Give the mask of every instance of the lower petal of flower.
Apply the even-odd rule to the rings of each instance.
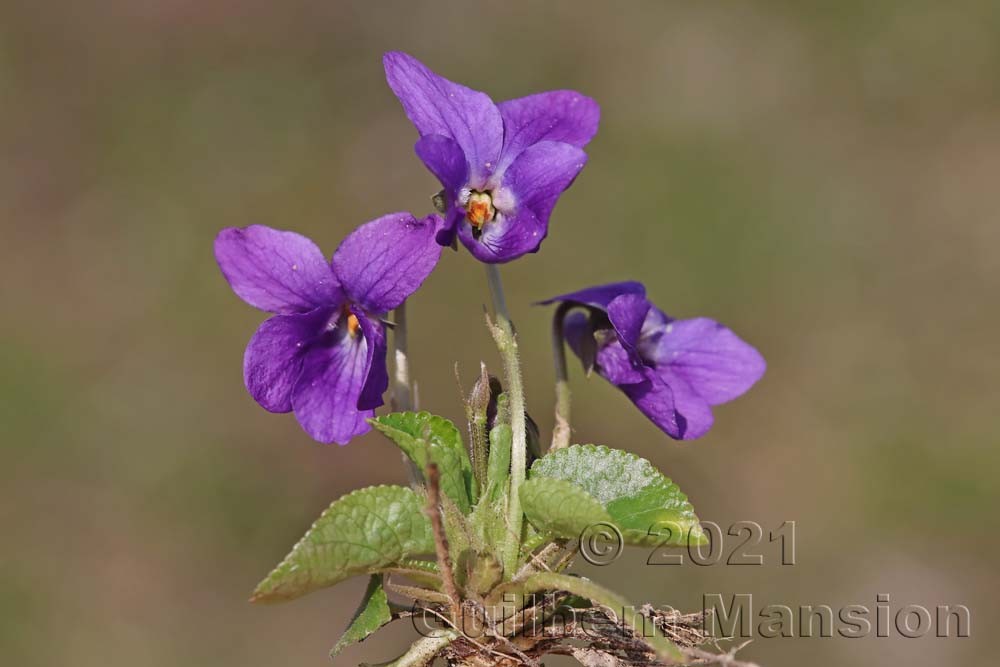
[[[620,388],[649,419],[672,438],[684,440],[695,439],[707,433],[714,421],[710,407],[683,379],[672,374],[668,371],[647,369],[645,382],[621,386]]]
[[[458,228],[459,237],[472,254],[481,261],[488,263],[502,263],[510,261],[528,253],[536,252],[547,233],[546,225],[541,222],[530,209],[522,208],[511,214],[502,213],[482,228],[481,233],[474,233],[471,225],[461,224]]]
[[[726,327],[708,318],[696,318],[685,320],[674,320],[663,325],[651,345],[644,345],[648,350],[643,354],[660,367],[668,367],[675,374],[680,377],[710,405],[717,405],[734,399],[747,391],[765,372],[766,364],[759,352]]]
[[[344,331],[330,336],[330,340],[313,346],[303,359],[301,373],[293,392],[291,401],[296,418],[308,434],[319,442],[345,444],[354,437],[370,430],[366,420],[374,415],[373,410],[359,409],[358,403],[367,378],[368,362],[368,346],[364,336],[352,336]]]

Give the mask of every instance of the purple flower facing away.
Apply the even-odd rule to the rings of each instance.
[[[489,96],[444,79],[407,54],[392,51],[383,57],[387,81],[421,136],[414,148],[419,157],[444,187],[445,222],[437,237],[440,244],[450,246],[456,234],[477,259],[489,263],[503,263],[537,250],[547,233],[549,215],[562,192],[569,187],[588,159],[583,149],[597,131],[600,109],[594,100],[574,91],[564,90],[546,92],[495,104]]]
[[[389,382],[386,367],[386,332],[381,316],[398,306],[423,283],[438,261],[442,249],[433,238],[441,220],[433,215],[419,221],[407,213],[394,213],[369,222],[349,234],[328,263],[315,243],[302,235],[258,225],[223,229],[215,240],[215,257],[232,290],[249,305],[274,314],[259,327],[246,348],[244,359],[244,381],[249,392],[260,405],[271,412],[293,412],[305,431],[319,442],[344,444],[370,428],[366,421],[383,402],[382,396]]]
[[[675,439],[695,439],[705,434],[713,424],[712,406],[732,400],[744,393],[764,374],[766,364],[759,352],[722,325],[705,317],[676,321],[648,302],[643,284],[636,282],[622,282],[586,289],[552,298],[542,303],[562,302],[586,308],[586,312],[572,311],[564,319],[563,332],[569,345],[588,367],[592,366],[603,377],[621,389],[638,408],[661,429]]]

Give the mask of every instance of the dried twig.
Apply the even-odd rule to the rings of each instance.
[[[724,653],[718,654],[696,648],[690,648],[684,649],[684,654],[694,659],[694,662],[688,663],[694,665],[719,665],[725,667],[760,667],[756,663],[736,660],[734,655],[740,650],[750,643],[750,639]]]
[[[435,543],[436,554],[441,578],[443,591],[448,598],[452,617],[457,621],[461,618],[462,608],[462,600],[455,582],[452,564],[450,558],[448,541],[444,530],[440,504],[440,476],[438,468],[435,463],[429,463],[426,468],[425,475],[427,486],[427,503],[426,512],[431,522]]]

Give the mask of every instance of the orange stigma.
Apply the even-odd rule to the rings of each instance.
[[[341,306],[340,317],[346,319],[348,333],[353,337],[355,336],[360,328],[359,318],[350,311],[350,306],[346,303]],[[336,326],[339,326],[339,321]]]
[[[469,223],[477,228],[481,228],[484,224],[493,220],[496,212],[491,197],[488,193],[474,191],[470,194],[466,209],[467,212],[466,217]]]

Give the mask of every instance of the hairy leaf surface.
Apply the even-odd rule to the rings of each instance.
[[[317,520],[281,563],[258,586],[250,600],[268,602],[289,600],[360,574],[370,574],[397,563],[406,557],[434,553],[434,542],[430,523],[423,511],[425,499],[409,488],[394,486],[376,486],[355,491],[335,501]]]
[[[652,466],[650,462],[628,452],[596,445],[575,445],[555,451],[536,461],[529,472],[530,480],[539,484],[560,482],[574,485],[605,511],[620,530],[626,544],[649,546],[664,545],[687,546],[690,533],[691,544],[702,544],[705,538],[693,508],[679,487]],[[567,502],[578,502],[577,495],[567,496]],[[579,537],[580,533],[566,535],[556,532],[561,537]],[[549,505],[558,506],[558,501],[551,501]],[[539,525],[536,519],[529,516],[533,523]]]
[[[470,460],[457,427],[450,420],[425,412],[396,412],[373,419],[368,422],[396,444],[417,466],[422,473],[430,461],[439,467],[441,491],[466,515],[471,509],[472,499],[476,497],[475,481]]]

